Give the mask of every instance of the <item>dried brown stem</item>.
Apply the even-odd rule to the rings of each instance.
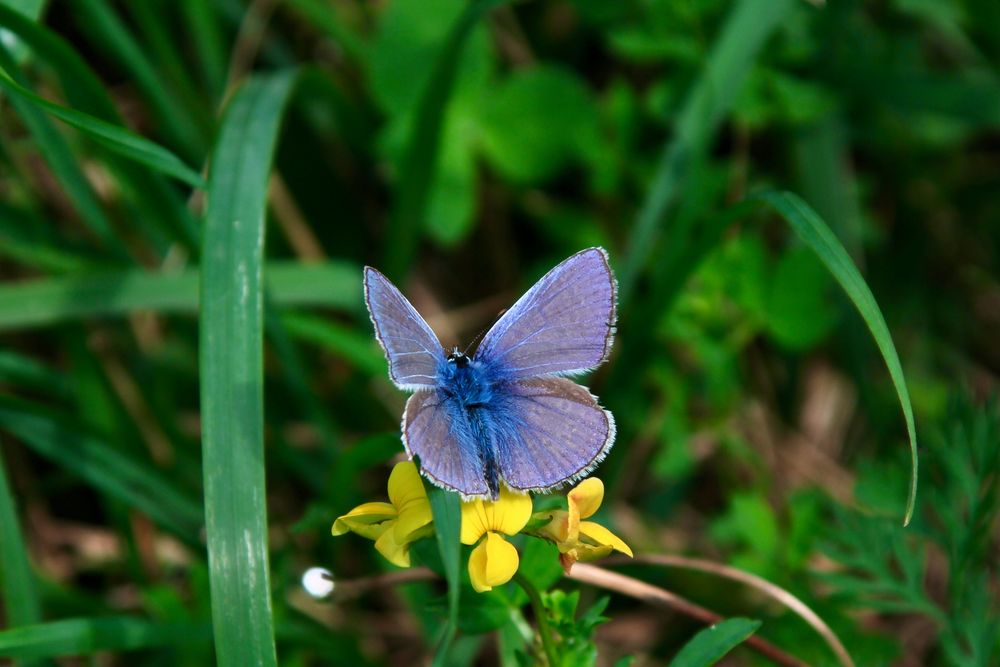
[[[417,567],[404,570],[391,572],[379,575],[348,580],[334,580],[334,586],[332,597],[339,600],[357,597],[373,589],[389,587],[422,581],[432,581],[438,579],[438,575],[425,567]]]
[[[843,667],[855,667],[853,661],[845,647],[829,626],[801,600],[788,591],[754,574],[729,566],[706,560],[673,555],[653,554],[636,556],[633,560],[615,559],[608,564],[623,564],[644,563],[666,567],[672,567],[705,572],[745,584],[764,593],[798,615],[822,637]]]
[[[723,616],[688,600],[670,591],[622,574],[584,563],[576,563],[568,576],[572,580],[599,587],[638,599],[652,605],[676,611],[709,625],[725,620]],[[332,597],[339,599],[355,597],[373,589],[393,586],[420,581],[431,581],[439,577],[424,566],[406,570],[351,580],[336,581]],[[760,637],[752,636],[745,642],[747,646],[779,665],[786,667],[806,667],[804,663]],[[646,562],[663,565],[658,556],[639,556],[633,561],[621,562]],[[677,556],[678,562],[671,562],[671,566],[680,566],[681,561],[691,564],[689,560],[699,565],[705,564],[694,559],[683,559]],[[853,665],[848,656],[845,665]],[[674,558],[665,556],[666,561]],[[833,640],[840,646],[834,635]],[[786,593],[792,599],[796,598]]]
[[[596,586],[638,599],[653,605],[682,613],[710,625],[721,621],[724,617],[685,599],[667,590],[625,575],[588,564],[576,563],[567,578],[591,585]],[[804,667],[804,663],[761,638],[753,636],[745,641],[747,646],[776,663],[788,667]]]

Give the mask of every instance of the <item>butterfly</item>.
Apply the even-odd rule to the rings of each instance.
[[[586,476],[605,456],[615,440],[614,416],[602,407],[588,389],[564,377],[590,371],[608,359],[615,332],[617,285],[605,250],[596,246],[573,255],[548,272],[490,327],[471,358],[456,347],[447,353],[427,323],[404,296],[385,276],[369,266],[364,269],[365,298],[376,336],[387,357],[390,378],[399,389],[414,392],[405,405],[401,426],[403,443],[409,458],[418,457],[422,474],[437,486],[457,492],[465,499],[498,498],[501,482],[514,491],[546,492]]]

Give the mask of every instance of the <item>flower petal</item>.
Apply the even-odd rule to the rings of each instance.
[[[486,524],[486,514],[483,507],[484,504],[482,500],[475,500],[461,503],[461,519],[460,540],[463,544],[470,545],[474,544],[487,532],[488,528]]]
[[[579,518],[587,518],[593,515],[599,508],[603,500],[604,492],[604,486],[602,481],[595,477],[590,477],[581,482],[567,494],[568,502],[571,509],[575,506],[579,514]]]
[[[532,502],[529,495],[512,491],[502,486],[497,502],[487,503],[492,506],[492,519],[487,529],[505,533],[509,535],[515,535],[527,524],[532,512]]]
[[[469,559],[469,574],[474,589],[478,592],[482,592],[490,590],[495,586],[501,585],[509,581],[516,572],[519,564],[519,558],[516,549],[500,535],[492,531],[487,533],[486,538],[472,552]]]
[[[399,511],[410,502],[419,501],[427,502],[427,496],[416,465],[411,461],[403,461],[395,465],[392,470],[388,482],[388,491],[389,499]]]
[[[397,542],[394,536],[394,530],[385,530],[375,543],[376,549],[391,563],[399,567],[406,568],[410,566],[409,542]]]
[[[425,497],[406,503],[399,511],[399,516],[394,527],[396,541],[401,542],[411,541],[416,533],[432,522],[433,518],[429,500]]]
[[[370,502],[355,507],[348,513],[337,518],[334,523],[331,531],[334,536],[341,535],[349,531],[355,532],[371,539],[376,538],[368,536],[374,525],[396,518],[397,512],[394,506],[383,502]]]
[[[632,558],[633,553],[626,543],[606,528],[594,522],[585,521],[580,523],[580,533],[594,543],[599,547],[605,546],[626,554]]]
[[[547,522],[535,530],[535,534],[558,544],[568,541],[569,519],[568,511],[562,510],[554,510],[549,512],[539,513],[533,515],[533,519],[546,520]]]

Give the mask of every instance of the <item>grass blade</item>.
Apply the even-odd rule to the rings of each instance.
[[[677,196],[695,156],[705,150],[734,103],[760,49],[795,4],[794,0],[741,0],[733,9],[713,47],[704,71],[687,98],[680,112],[674,137],[665,148],[646,199],[637,217],[628,252],[619,270],[619,299],[624,305],[630,298],[636,281],[655,244],[658,228]]]
[[[157,273],[135,270],[25,281],[19,283],[0,285],[0,331],[46,326],[59,322],[97,316],[120,316],[136,310],[147,310],[170,313],[196,313],[199,303],[198,282],[200,273],[196,268],[181,271]],[[266,265],[268,295],[274,304],[280,306],[314,306],[359,311],[363,308],[358,276],[361,269],[349,264],[334,262],[312,265],[276,261]]]
[[[117,238],[96,194],[80,168],[65,138],[59,133],[51,122],[37,107],[20,96],[11,96],[11,103],[30,131],[39,152],[43,157],[86,225],[103,244],[123,257],[125,253]],[[7,71],[7,76],[21,77],[7,49],[0,42],[0,68]]]
[[[205,226],[201,313],[201,394],[203,429],[203,467],[214,635],[219,665],[276,665],[268,560],[263,430],[263,251],[267,182],[281,118],[295,79],[292,71],[249,80],[233,99],[225,115],[210,167]]]
[[[812,249],[848,295],[867,325],[885,362],[898,397],[905,421],[909,440],[911,460],[911,478],[903,525],[908,525],[913,515],[918,481],[918,453],[914,417],[907,387],[897,352],[882,314],[869,288],[844,248],[821,218],[799,196],[786,192],[769,192],[754,198],[768,204],[778,212],[792,228],[804,243]]]
[[[198,55],[197,62],[201,63],[199,75],[211,101],[220,99],[225,85],[226,69],[226,57],[217,17],[218,9],[214,3],[206,3],[201,0],[182,0],[180,8],[184,16],[184,20],[191,30],[191,43]]]
[[[68,106],[116,126],[124,126],[122,118],[99,78],[84,59],[58,34],[0,4],[0,26],[15,35],[23,44],[31,49],[35,57],[46,62],[57,75],[64,91]],[[156,173],[134,169],[130,161],[122,158],[112,149],[103,157],[122,184],[132,184],[125,188],[145,211],[137,219],[151,237],[155,232],[153,225],[166,229],[174,228],[179,231],[168,234],[183,240],[192,251],[196,250],[199,235],[192,215],[177,192]]]
[[[0,397],[0,429],[19,439],[37,453],[85,480],[95,488],[139,510],[189,543],[197,543],[202,523],[202,513],[199,503],[178,491],[172,482],[157,470],[135,459],[99,438],[88,434],[80,425],[54,416],[36,406],[9,398]]]
[[[448,586],[448,618],[443,637],[437,649],[433,665],[437,667],[447,664],[449,650],[457,632],[459,613],[460,587],[461,582],[460,571],[461,546],[460,541],[461,517],[461,507],[459,497],[456,493],[434,488],[429,495],[434,521],[436,537],[444,571]]]
[[[379,377],[385,375],[385,357],[368,333],[360,333],[355,329],[315,315],[294,312],[282,314],[282,320],[288,332],[300,339],[314,343],[346,359],[368,376]]]
[[[505,0],[478,0],[466,8],[450,31],[446,42],[435,64],[434,69],[419,102],[411,132],[402,161],[398,184],[388,230],[389,243],[384,266],[386,274],[395,279],[401,279],[409,268],[416,249],[436,171],[442,126],[446,107],[461,60],[462,51],[466,41],[479,19],[490,9],[500,4]]]
[[[105,50],[113,61],[119,63],[130,72],[137,86],[148,100],[151,108],[170,137],[177,142],[179,152],[190,159],[201,159],[205,139],[198,124],[192,122],[191,110],[182,108],[177,99],[163,84],[162,78],[155,69],[140,46],[108,4],[102,0],[92,0],[80,5],[77,12],[85,34],[92,36],[92,42],[96,48]]]
[[[0,87],[9,95],[44,110],[53,116],[74,127],[105,147],[123,156],[195,187],[203,188],[204,184],[199,174],[187,166],[176,156],[166,149],[127,130],[84,113],[48,101],[15,82],[7,73],[0,71]]]
[[[670,663],[670,667],[708,667],[715,664],[730,651],[755,633],[761,625],[760,621],[743,618],[732,618],[720,622],[701,631],[686,643]]]
[[[0,657],[21,658],[37,658],[91,654],[101,651],[121,651],[174,646],[200,640],[206,642],[210,639],[209,627],[201,625],[156,623],[136,617],[121,616],[117,617],[69,619],[17,628],[0,632]]]
[[[41,619],[41,606],[35,588],[35,575],[30,566],[27,548],[22,535],[15,502],[10,488],[2,458],[0,458],[0,589],[2,595],[7,626],[14,627],[38,623]]]

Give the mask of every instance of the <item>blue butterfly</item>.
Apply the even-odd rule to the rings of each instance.
[[[606,456],[616,436],[612,413],[603,409],[588,389],[563,377],[592,370],[608,358],[615,331],[617,285],[603,248],[591,248],[575,254],[548,272],[492,326],[471,358],[457,349],[447,354],[424,319],[388,279],[370,266],[364,269],[365,298],[377,338],[387,356],[390,378],[400,389],[415,392],[407,401],[402,420],[402,439],[409,457],[419,456],[421,472],[435,485],[461,493],[463,498],[498,498],[501,481],[513,490],[545,492],[587,475]]]

